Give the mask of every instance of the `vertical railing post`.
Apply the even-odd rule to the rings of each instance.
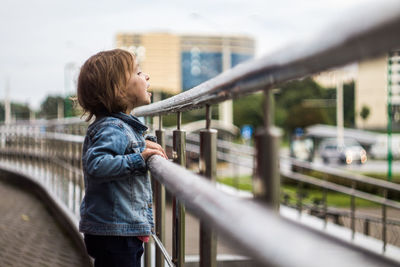
[[[155,211],[156,223],[156,234],[159,240],[165,245],[165,187],[161,183],[155,180],[155,201],[156,207]],[[157,139],[158,144],[165,150],[165,132],[162,128],[162,117],[160,114],[159,119],[159,129],[155,131]],[[164,257],[160,249],[156,245],[156,267],[164,267]]]
[[[71,142],[71,160],[72,172],[71,176],[73,189],[72,187],[72,210],[74,214],[78,214],[76,212],[76,170],[75,172],[76,164],[76,144]]]
[[[304,193],[303,186],[303,182],[299,181],[297,185],[297,191],[296,195],[297,197],[297,201],[296,205],[298,210],[299,218],[301,217],[303,207],[302,202],[303,197]]]
[[[208,179],[215,182],[216,173],[217,155],[217,131],[210,128],[211,120],[211,109],[208,104],[206,107],[206,129],[200,131],[200,156],[199,165],[200,173]],[[209,227],[208,228],[202,220],[200,223],[200,267],[216,267],[216,235],[214,230]]]
[[[14,156],[17,164],[16,163],[16,167],[21,169],[23,168],[22,161],[21,161],[19,156],[20,154],[21,143],[20,136],[20,130],[18,126],[14,126],[15,130],[16,146],[15,146],[16,148],[14,152]]]
[[[185,253],[185,209],[183,205],[173,196],[173,260],[174,264],[178,267],[183,267],[185,260],[184,261]],[[186,163],[186,132],[181,129],[181,112],[177,112],[177,129],[173,131],[173,156],[174,162],[185,167]]]
[[[146,267],[150,267],[152,266],[151,259],[152,261],[151,252],[151,245],[152,239],[151,239],[146,243],[144,245],[144,266]],[[145,116],[144,121],[146,125],[150,125],[150,117],[146,117]],[[152,181],[150,181],[151,183],[152,188],[153,186]],[[151,230],[154,231],[154,230],[155,229]]]
[[[383,248],[383,252],[386,252],[387,238],[387,209],[385,204],[383,204],[382,207],[382,234]],[[383,196],[386,200],[387,196],[387,189],[383,189]]]
[[[327,190],[324,186],[323,191],[323,195],[322,199],[323,203],[323,209],[324,225],[324,229],[326,229],[327,225],[327,206],[328,208],[327,201]],[[323,179],[326,183],[327,179],[327,175],[325,173],[323,176]]]
[[[354,193],[356,186],[355,182],[353,180],[352,185],[351,203],[351,226],[352,236],[352,240],[354,240],[355,234],[355,212],[356,206]]]
[[[68,146],[68,155],[66,160],[68,164],[67,163],[68,187],[68,203],[71,203],[68,205],[72,208],[69,209],[74,209],[73,206],[73,199],[74,191],[73,187],[74,183],[73,178],[73,171],[74,173],[73,164],[74,163],[73,156],[73,143],[71,139],[68,143],[67,148]]]
[[[79,204],[83,200],[85,187],[85,183],[84,179],[83,172],[81,171],[79,175],[79,182],[80,186],[79,197]],[[83,170],[82,163],[82,151],[83,143],[80,143],[79,146],[79,164],[78,162],[80,171],[81,170]]]
[[[50,159],[50,163],[51,167],[50,172],[52,186],[51,187],[53,191],[54,194],[56,194],[56,175],[57,171],[56,158],[56,146],[55,142],[56,142],[54,138],[52,138],[51,141],[51,146],[50,146],[52,158]]]
[[[369,236],[370,232],[369,227],[370,229],[370,222],[368,218],[366,218],[364,222],[364,235]]]
[[[255,138],[256,158],[256,171],[253,180],[253,192],[256,199],[262,201],[273,209],[279,211],[280,187],[279,160],[279,142],[280,134],[278,129],[273,126],[273,113],[272,92],[266,89],[264,92],[265,97],[264,106],[264,128],[256,134]]]

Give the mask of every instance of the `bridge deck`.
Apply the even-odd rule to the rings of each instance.
[[[0,266],[88,266],[88,262],[84,255],[70,238],[57,223],[46,208],[43,203],[32,194],[0,180]]]

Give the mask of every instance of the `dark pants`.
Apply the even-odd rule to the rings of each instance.
[[[144,251],[143,246],[143,242],[136,237],[114,236],[101,236],[91,235],[85,234],[84,239],[87,251],[90,256],[95,259],[95,267],[141,267],[141,257]]]

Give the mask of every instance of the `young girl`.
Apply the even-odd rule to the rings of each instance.
[[[140,266],[140,260],[143,253],[143,242],[147,242],[150,234],[154,232],[151,183],[147,174],[146,160],[153,155],[158,155],[167,158],[163,149],[156,143],[151,141],[144,137],[147,127],[130,113],[136,107],[149,104],[151,95],[147,90],[149,86],[149,76],[140,70],[133,54],[120,49],[117,49],[98,53],[87,60],[82,67],[79,75],[77,92],[79,104],[88,115],[88,121],[94,116],[95,120],[88,128],[83,146],[82,161],[85,185],[85,195],[80,208],[81,217],[79,230],[84,233],[84,239],[88,254],[94,258],[96,267],[105,266]]]

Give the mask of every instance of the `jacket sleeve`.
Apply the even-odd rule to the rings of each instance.
[[[88,149],[85,156],[86,158],[87,174],[99,182],[104,182],[114,180],[123,179],[136,172],[144,173],[148,170],[145,162],[140,153],[125,154],[129,141],[127,136],[119,126],[114,124],[109,124],[96,131],[91,137],[91,145]]]

